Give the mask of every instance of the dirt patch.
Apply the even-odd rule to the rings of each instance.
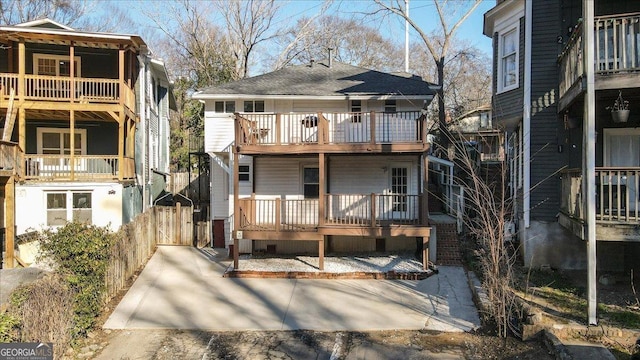
[[[440,355],[449,359],[520,359],[540,360],[555,359],[540,341],[524,342],[512,338],[502,339],[484,334],[423,332],[419,331],[338,332],[290,331],[270,331],[216,332],[169,330],[142,330],[124,331],[107,333],[107,343],[94,359],[131,359],[135,358],[158,359],[236,359],[281,358],[303,359],[312,358],[354,359],[367,358],[382,359],[405,358],[436,358]]]

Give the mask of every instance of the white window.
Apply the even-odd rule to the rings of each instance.
[[[499,50],[498,77],[498,92],[504,92],[518,87],[519,49],[519,31],[517,25],[499,34]]]
[[[234,113],[235,111],[235,101],[215,101],[214,106],[214,112],[217,113]],[[264,109],[264,104],[263,106],[263,111]]]
[[[33,54],[33,73],[36,75],[61,76],[70,77],[70,57],[63,55],[39,54]],[[79,56],[74,56],[74,76],[79,77],[81,73],[80,66],[81,61]]]
[[[239,181],[243,181],[247,182],[251,181],[251,169],[250,165],[239,165]]]
[[[396,100],[385,100],[385,105],[384,112],[391,113],[396,113],[397,108],[396,104]]]
[[[350,103],[350,112],[353,113],[351,117],[351,122],[356,123],[357,123],[361,122],[362,118],[362,104],[361,100],[351,100]]]
[[[265,110],[265,106],[264,101],[260,100],[261,101],[244,101],[244,112],[247,113],[260,112],[264,112]]]
[[[70,129],[66,128],[37,128],[37,150],[38,154],[63,155],[71,155],[71,138]],[[74,154],[78,155],[82,155],[86,154],[86,129],[75,129],[74,140]]]
[[[409,188],[409,169],[406,167],[391,167],[391,193],[394,194],[392,202],[392,206],[393,212],[403,212],[407,211],[407,196]]]
[[[47,226],[63,226],[69,221],[73,220],[88,224],[92,224],[92,192],[84,192],[66,191],[64,192],[48,192],[46,196]]]
[[[315,167],[305,167],[303,170],[303,193],[305,199],[319,199],[319,168]]]

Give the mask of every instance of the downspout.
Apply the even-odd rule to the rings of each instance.
[[[146,211],[148,206],[147,183],[146,161],[147,155],[147,137],[146,102],[146,70],[148,59],[146,55],[142,54],[137,56],[140,65],[139,76],[140,85],[139,107],[140,123],[142,131],[142,152],[141,156],[142,194],[142,212]]]
[[[531,42],[532,30],[532,0],[525,1],[525,40],[524,89],[523,112],[523,124],[522,128],[523,136],[523,146],[522,150],[523,162],[523,207],[524,227],[529,229],[530,223],[530,197],[531,181],[530,177],[531,173],[530,168],[530,147],[531,143],[530,139],[531,119],[531,60],[532,54],[531,50],[532,46]]]
[[[596,201],[595,163],[596,149],[595,110],[594,49],[595,44],[594,37],[594,5],[592,0],[582,0],[584,22],[583,26],[584,72],[586,80],[586,95],[584,103],[583,140],[583,153],[584,153],[582,174],[584,194],[583,198],[585,213],[587,249],[588,281],[588,325],[597,325],[597,275],[596,266],[597,262],[596,243],[596,211],[595,207]]]

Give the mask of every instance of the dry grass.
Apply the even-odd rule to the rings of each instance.
[[[20,340],[24,342],[50,342],[54,344],[54,358],[61,358],[71,342],[71,330],[73,326],[73,303],[74,293],[60,277],[55,275],[50,275],[36,281],[22,288],[17,289],[12,296],[13,305],[12,310],[20,317],[21,321],[19,332]]]

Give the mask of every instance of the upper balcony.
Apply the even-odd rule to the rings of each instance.
[[[25,163],[23,180],[40,182],[53,181],[132,181],[135,179],[135,166],[134,159],[129,157],[120,157],[115,155],[66,155],[31,154],[24,154]]]
[[[21,80],[19,74],[11,73],[0,73],[0,99],[4,102],[10,100],[12,88],[15,99],[19,98],[19,94],[23,94],[24,100],[38,103],[53,102],[58,103],[73,102],[81,105],[76,109],[82,109],[84,104],[87,109],[91,109],[91,105],[110,104],[117,104],[121,102],[131,110],[135,112],[135,95],[133,90],[125,84],[121,84],[118,79],[92,78],[34,75],[28,74]],[[50,105],[40,104],[48,109],[53,107]]]
[[[329,113],[325,112],[311,113],[239,113],[235,114],[235,143],[241,154],[312,153],[355,153],[359,152],[374,153],[399,153],[422,152],[427,151],[429,146],[426,140],[426,117],[419,111],[407,111],[405,112]]]
[[[616,89],[637,87],[640,80],[640,13],[596,17],[594,21],[595,83],[595,90]],[[584,74],[583,52],[584,46],[584,25],[580,22],[575,29],[570,39],[558,58],[559,70],[559,111],[565,108],[586,89]]]

